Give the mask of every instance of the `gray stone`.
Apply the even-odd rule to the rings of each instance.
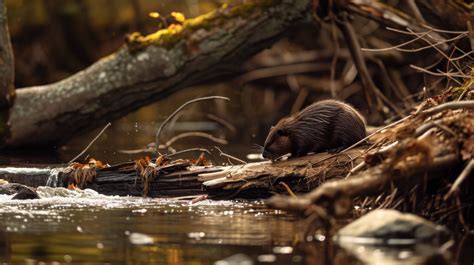
[[[395,210],[383,209],[379,210],[375,210],[358,219],[338,231],[336,239],[340,241],[352,241],[356,243],[369,244],[409,245],[422,242],[429,243],[440,244],[447,241],[450,236],[449,231],[443,227],[414,214],[402,213]]]

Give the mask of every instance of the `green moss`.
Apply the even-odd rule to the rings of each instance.
[[[466,90],[470,90],[473,89],[474,85],[474,78],[469,78],[471,79],[466,79],[463,85],[458,87],[453,87],[450,92],[448,98],[449,101],[455,100],[459,99],[461,95],[467,92]],[[471,75],[472,73],[474,77],[474,68],[471,68]]]
[[[135,51],[140,50],[150,45],[157,45],[166,48],[171,48],[178,42],[199,29],[210,29],[223,23],[228,19],[239,16],[243,17],[247,17],[253,14],[256,8],[264,8],[278,3],[281,0],[255,0],[233,5],[231,4],[224,4],[218,9],[206,14],[204,14],[195,18],[185,20],[182,25],[176,24],[170,25],[168,28],[160,30],[147,36],[143,36],[137,32],[130,34],[127,39],[127,43],[130,51]]]

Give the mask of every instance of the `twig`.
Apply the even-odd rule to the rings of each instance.
[[[341,13],[340,16],[341,19],[337,19],[336,21],[342,33],[348,44],[349,50],[350,52],[359,74],[364,88],[364,92],[365,96],[369,109],[373,108],[372,107],[372,100],[371,95],[374,95],[377,88],[376,87],[372,79],[369,71],[365,62],[363,54],[362,55],[360,44],[357,38],[356,32],[348,20],[346,13]],[[377,110],[379,105],[377,100],[376,104]]]
[[[75,157],[68,162],[68,164],[72,163],[73,162],[84,154],[93,144],[105,131],[111,125],[110,121],[98,134],[83,150],[81,153],[80,153]]]
[[[350,146],[345,149],[340,152],[343,153],[357,146],[373,136],[381,132],[382,131],[392,127],[401,123],[411,117],[413,116],[409,115],[397,121],[387,125],[383,127],[378,129],[371,134],[365,137],[359,141]]]
[[[459,190],[459,187],[466,178],[470,174],[474,167],[474,159],[471,159],[467,165],[455,181],[446,195],[445,194],[444,200],[446,200],[450,198],[453,194]]]
[[[157,131],[156,135],[155,144],[155,150],[156,154],[159,154],[159,138],[162,130],[164,126],[168,123],[170,119],[185,107],[190,104],[193,103],[200,101],[212,99],[220,99],[230,101],[230,99],[226,97],[218,96],[210,96],[208,97],[203,97],[191,100],[186,102],[177,109],[169,116],[167,118],[160,126]]]
[[[416,4],[415,0],[406,0],[406,2],[410,10],[414,16],[417,21],[421,23],[425,23],[425,21],[417,5]]]
[[[378,49],[369,49],[365,51],[377,51],[377,52],[395,49],[396,50],[404,52],[417,52],[425,50],[431,48],[435,48],[436,46],[444,44],[466,37],[466,33],[459,34],[458,36],[452,38],[439,41],[435,43],[432,43],[425,39],[424,37],[428,35],[433,32],[418,33],[412,32],[414,33],[412,34],[416,36],[416,38],[396,46],[386,48]],[[428,43],[429,44],[418,48],[408,49],[400,48],[415,41],[420,40],[420,39]],[[402,31],[394,29],[391,30],[399,33],[404,31]]]
[[[200,137],[208,139],[216,143],[222,144],[224,145],[228,143],[227,140],[219,138],[216,137],[210,134],[202,132],[184,132],[186,133],[182,133],[173,137],[168,141],[164,144],[164,148],[166,148],[170,146],[175,142],[183,138],[192,137]]]
[[[228,154],[224,153],[221,149],[216,146],[213,147],[215,148],[220,152],[219,155],[220,156],[224,156],[228,158],[232,159],[239,162],[243,164],[247,164],[248,163],[238,158]]]
[[[291,189],[285,182],[279,182],[279,184],[283,186],[286,190],[290,196],[295,198],[297,197],[296,195]]]
[[[221,124],[232,132],[235,132],[236,130],[235,126],[233,124],[226,120],[213,114],[209,113],[205,115],[208,117],[208,118]]]
[[[365,161],[363,161],[361,162],[350,170],[348,174],[346,175],[345,179],[349,178],[350,176],[361,169],[366,165]]]
[[[474,32],[473,27],[471,21],[467,21],[467,26],[469,34],[469,39],[472,52],[473,50],[474,52]]]
[[[467,100],[465,101],[452,101],[441,104],[428,109],[421,112],[423,115],[432,115],[445,110],[450,109],[456,109],[463,108],[474,109],[474,100]]]
[[[297,96],[291,108],[290,114],[291,113],[292,114],[298,112],[302,107],[308,95],[308,91],[305,87],[300,87],[298,81],[294,75],[288,75],[287,78],[287,82],[290,87],[293,90],[298,91]]]
[[[339,56],[340,48],[339,42],[337,34],[337,28],[335,25],[335,19],[333,13],[332,15],[331,26],[331,30],[334,46],[334,53],[331,61],[330,74],[330,85],[331,95],[334,99],[336,97],[335,80],[336,72],[337,60]]]
[[[118,150],[117,152],[124,154],[132,155],[134,154],[149,153],[153,153],[154,151],[155,150],[151,148],[147,148],[145,149],[140,149],[124,150]],[[165,147],[163,146],[162,146],[163,148]]]
[[[422,72],[428,73],[428,74],[436,76],[454,77],[465,78],[471,78],[471,76],[463,74],[453,73],[447,73],[443,72],[439,73],[433,72],[418,66],[411,64],[410,63],[410,67],[411,67]],[[462,85],[463,84],[459,83],[460,84]]]
[[[427,38],[422,38],[422,40],[426,42],[427,44],[433,48],[446,59],[460,72],[462,72],[461,68],[455,63],[457,62],[452,62],[451,58],[442,50],[436,46],[437,44],[438,43],[433,44],[431,41],[426,39]],[[419,34],[410,29],[407,30],[412,33],[416,36],[420,35]],[[467,35],[461,34],[455,38],[453,39],[462,38],[463,38]]]
[[[423,26],[423,27],[428,29],[439,33],[454,34],[460,34],[468,32],[466,31],[460,31],[446,30],[435,28],[426,24],[425,24],[421,26]]]
[[[460,95],[457,100],[457,101],[461,101],[467,93],[469,90],[470,89],[465,89]]]
[[[412,43],[417,41],[418,40],[419,40],[424,36],[429,34],[431,32],[425,32],[424,35],[422,35],[410,40],[394,46],[383,48],[361,48],[362,51],[375,52],[380,52],[384,51],[397,50],[397,49]]]
[[[324,63],[299,63],[301,64],[284,65],[254,70],[243,75],[239,79],[240,83],[244,84],[259,79],[267,78],[277,76],[281,76],[290,74],[294,74],[310,72],[316,72],[328,69],[328,66]]]
[[[198,151],[203,152],[207,152],[205,153],[211,154],[211,153],[208,149],[202,148],[191,148],[189,149],[181,150],[171,154],[167,154],[164,156],[169,157],[170,157],[184,153]]]

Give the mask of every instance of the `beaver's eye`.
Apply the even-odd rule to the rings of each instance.
[[[282,136],[284,135],[284,131],[282,129],[278,129],[276,132],[277,135]]]

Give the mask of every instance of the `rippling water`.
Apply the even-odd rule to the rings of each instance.
[[[40,195],[48,197],[37,200],[25,201],[11,201],[9,196],[3,195],[0,199],[0,261],[15,263],[33,262],[114,263],[209,264],[237,253],[243,253],[255,260],[273,261],[274,264],[303,264],[302,253],[293,248],[294,237],[302,228],[302,223],[292,216],[277,210],[268,209],[260,201],[204,201],[192,204],[188,201],[126,197],[111,197],[99,195],[92,191],[88,193],[66,191],[59,196],[49,194],[50,190],[40,190]]]
[[[471,250],[474,238],[473,234],[463,240],[461,248],[445,257],[423,247],[386,249],[374,247],[355,247],[351,255],[335,247],[327,247],[319,241],[328,241],[321,235],[315,235],[302,239],[306,221],[284,212],[267,208],[262,201],[213,201],[207,200],[192,204],[188,201],[173,199],[159,199],[105,196],[91,190],[69,190],[62,188],[39,187],[38,192],[42,199],[23,201],[10,200],[12,196],[0,195],[0,264],[159,264],[204,264],[227,265],[276,264],[388,264],[450,264],[445,258],[456,260],[461,264],[472,264],[474,258]],[[353,257],[359,255],[365,263],[358,261]]]

